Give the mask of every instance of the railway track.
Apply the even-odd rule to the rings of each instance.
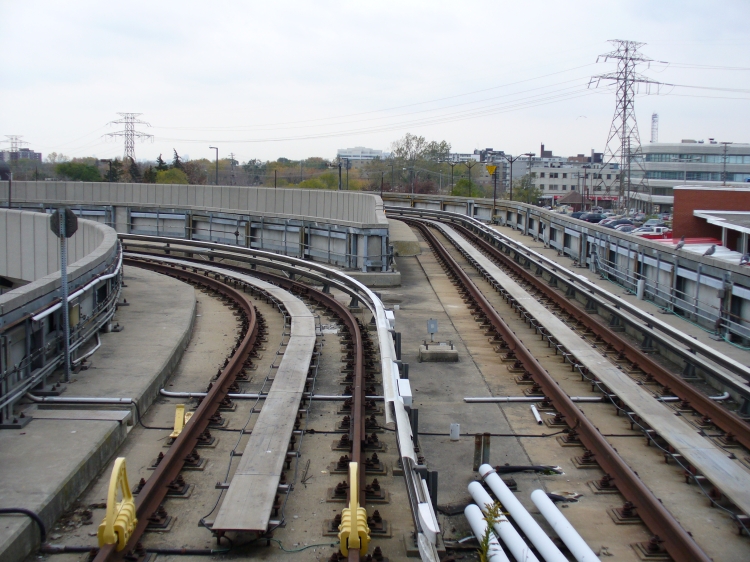
[[[619,410],[632,415],[624,402],[588,372],[572,350],[565,349],[545,327],[543,318],[533,316],[525,310],[525,301],[513,297],[474,259],[464,251],[448,250],[440,242],[428,222],[403,218],[406,222],[417,228],[428,242],[445,269],[471,304],[473,311],[497,332],[496,341],[509,348],[516,362],[533,382],[541,403],[552,404],[570,428],[576,440],[583,444],[605,473],[617,481],[617,487],[626,498],[639,507],[638,513],[649,528],[663,543],[664,549],[676,560],[708,560],[707,555],[606,440],[597,428],[571,400],[569,396],[509,327],[478,286],[457,262],[455,254],[479,271],[482,281],[486,280],[527,324],[561,354],[572,367],[581,371],[582,380],[589,376],[592,380],[592,388],[597,387],[604,393],[603,400],[611,400]],[[669,381],[673,375],[619,334],[607,330],[599,324],[591,325],[585,311],[572,305],[563,293],[545,290],[532,273],[489,244],[483,244],[470,231],[463,229],[460,233],[497,262],[534,295],[556,309],[557,316],[566,320],[570,326],[578,328],[581,337],[625,360],[628,367],[637,362],[638,371],[646,379],[653,363],[656,367],[648,382],[658,379]],[[701,393],[702,401],[692,396],[699,391],[690,387],[691,399],[705,406],[710,415],[716,412],[719,419],[732,419],[732,413]],[[676,449],[672,448],[666,451],[700,484],[700,470],[688,465]],[[740,530],[744,530],[744,513],[733,510]],[[744,422],[738,418],[733,420],[742,429]],[[649,432],[648,426],[641,420],[635,420]],[[650,439],[658,439],[651,430]]]
[[[138,522],[123,549],[110,544],[102,547],[95,558],[97,562],[121,560],[145,551],[139,543],[149,521],[162,505],[169,489],[168,485],[178,479],[186,458],[194,449],[200,437],[215,419],[220,406],[231,403],[230,392],[237,392],[236,379],[250,363],[265,329],[246,293],[258,295],[262,292],[242,278],[243,267],[222,268],[201,263],[162,259],[156,256],[129,256],[125,261],[126,265],[142,267],[181,279],[202,288],[206,288],[232,301],[241,318],[242,332],[223,368],[211,385],[195,412],[138,493],[136,501],[136,515]],[[365,390],[376,382],[372,373],[374,364],[372,343],[363,333],[364,328],[352,312],[332,295],[315,289],[302,282],[265,272],[251,271],[252,275],[324,309],[340,324],[345,351],[343,360],[347,395],[343,407],[349,411],[341,425],[345,430],[335,432],[345,454],[334,459],[334,464],[358,463],[359,471],[349,473],[357,479],[346,486],[336,485],[335,492],[348,500],[354,489],[363,501],[369,500],[373,490],[372,482],[368,482],[367,467],[373,465],[372,459],[365,456],[365,446],[373,441],[366,433],[366,426],[381,425],[370,412],[371,401],[365,402]],[[304,400],[312,401],[314,379],[308,378]],[[349,548],[347,560],[360,560],[360,548]],[[270,537],[282,521],[273,521],[267,532],[259,535]],[[214,530],[219,538],[225,535],[225,530]],[[288,491],[292,488],[288,485],[279,487]],[[379,525],[371,516],[370,524]],[[366,543],[361,550],[367,551]]]

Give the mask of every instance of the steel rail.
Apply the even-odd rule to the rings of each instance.
[[[233,265],[210,263],[212,267],[228,270],[224,275],[224,284],[236,283],[240,280],[227,275],[233,272],[243,273],[268,282],[294,293],[306,296],[318,302],[333,312],[347,328],[352,337],[354,353],[354,383],[351,398],[353,398],[350,435],[352,446],[351,461],[359,463],[359,482],[355,483],[359,490],[359,497],[365,498],[366,477],[364,459],[362,453],[362,444],[365,438],[365,415],[364,350],[361,329],[355,317],[348,308],[331,295],[294,280],[269,273]],[[361,560],[359,550],[350,548],[348,559],[353,562]],[[171,263],[171,266],[160,266],[169,274],[185,271]],[[192,259],[184,259],[194,264],[195,269],[200,269],[202,265],[210,265],[203,261]],[[150,255],[142,262],[155,264],[159,262],[159,256]],[[199,275],[201,282],[209,278]]]
[[[691,407],[701,414],[709,417],[715,425],[726,432],[730,433],[744,446],[750,449],[750,423],[723,407],[678,375],[671,372],[627,340],[597,321],[574,303],[483,239],[475,235],[468,229],[460,225],[453,224],[452,226],[494,259],[500,262],[551,299],[567,313],[600,337],[605,343],[613,346],[617,351],[622,352],[630,362],[636,364],[649,374],[660,384],[668,387],[680,398],[689,402]]]
[[[466,225],[485,236],[507,246],[532,264],[543,269],[568,285],[595,299],[600,306],[606,306],[615,309],[622,318],[636,329],[662,344],[686,359],[691,358],[694,362],[699,355],[721,367],[734,376],[745,381],[750,381],[750,366],[745,365],[699,341],[625,300],[598,286],[594,283],[535,251],[493,229],[477,220],[459,213],[388,206],[384,209],[391,215],[426,217],[445,222]],[[733,382],[722,377],[720,381],[732,387]],[[676,348],[676,343],[684,345],[685,349]],[[623,312],[633,316],[628,318]],[[638,323],[643,322],[645,326]]]
[[[639,507],[639,514],[649,529],[663,540],[667,551],[674,560],[697,561],[707,562],[711,560],[695,541],[646,486],[569,397],[520,340],[448,251],[424,223],[407,218],[406,222],[418,228],[450,273],[455,275],[494,328],[505,340],[534,380],[538,383],[557,411],[563,414],[570,426],[576,429],[584,446],[595,454],[599,465],[607,473],[614,478],[618,489],[627,499]]]
[[[329,285],[357,297],[369,308],[373,315],[377,332],[385,407],[386,424],[395,425],[399,454],[411,472],[417,463],[408,417],[403,402],[399,398],[395,381],[399,376],[399,368],[395,361],[395,352],[390,325],[386,317],[384,307],[379,297],[362,283],[340,271],[324,265],[294,257],[245,247],[167,237],[119,234],[125,249],[132,240],[132,249],[145,247],[168,253],[177,251],[189,253],[191,248],[206,249],[217,258],[224,257],[231,260],[242,261],[273,269],[282,269]],[[420,554],[424,560],[438,560],[438,554],[434,543],[427,537],[431,530],[424,531],[419,521],[419,515],[414,509],[418,502],[430,500],[418,482],[419,478],[416,472],[406,479],[406,487],[412,507],[412,516],[415,522],[415,532],[420,543]],[[154,244],[164,244],[156,249]],[[439,527],[438,522],[434,520],[434,526]],[[197,254],[201,250],[192,250]]]
[[[246,314],[248,325],[243,338],[210,390],[180,434],[175,440],[138,495],[136,501],[136,515],[138,522],[134,531],[123,550],[117,551],[114,544],[102,546],[93,562],[112,562],[122,560],[134,548],[148,525],[148,517],[156,511],[166,496],[168,484],[178,476],[183,467],[185,458],[197,445],[199,435],[209,426],[209,419],[218,409],[221,401],[226,395],[230,386],[242,369],[244,361],[248,358],[257,341],[258,325],[253,304],[243,292],[209,277],[154,263],[149,263],[126,258],[124,264],[144,268],[207,285],[236,302]]]

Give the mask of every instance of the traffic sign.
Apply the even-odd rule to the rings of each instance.
[[[489,175],[493,175],[495,172],[497,168],[497,166],[495,165],[486,165],[486,168],[489,174]]]

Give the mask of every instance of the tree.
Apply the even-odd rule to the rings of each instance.
[[[140,183],[142,178],[142,174],[140,169],[138,165],[133,158],[130,158],[130,164],[128,170],[129,175],[132,182],[136,183]]]
[[[485,192],[482,186],[470,181],[466,178],[462,178],[455,182],[452,195],[466,197],[485,197]]]
[[[150,164],[143,174],[143,183],[156,183],[157,177],[157,171]]]
[[[408,160],[423,160],[438,161],[446,158],[451,148],[451,144],[444,140],[439,142],[433,141],[427,142],[424,136],[418,136],[407,133],[403,138],[393,142],[391,146],[393,157]]]
[[[176,168],[170,168],[172,169],[157,171],[156,174],[156,183],[161,184],[182,184],[186,185],[189,183],[187,175],[183,171]]]
[[[182,164],[182,169],[185,173],[188,179],[188,183],[194,185],[205,185],[207,182],[207,173],[201,164],[195,161],[189,161]]]
[[[169,169],[169,167],[163,159],[161,154],[160,154],[157,159],[156,168],[157,171],[165,171]]]
[[[513,200],[533,204],[537,204],[543,194],[541,190],[534,185],[533,178],[528,174],[527,174],[513,182]]]
[[[106,181],[115,183],[119,181],[123,174],[123,163],[118,158],[114,158],[109,165],[108,169],[106,171]]]
[[[59,154],[55,152],[52,152],[47,155],[46,159],[45,159],[47,163],[54,164],[67,162],[71,159],[65,155],[61,153]]]
[[[181,161],[180,157],[176,151],[176,149],[173,149],[174,153],[173,161],[171,167],[176,169],[183,170],[184,170],[183,162]]]
[[[102,178],[97,167],[92,165],[78,162],[64,162],[55,166],[56,173],[75,181],[100,182]]]

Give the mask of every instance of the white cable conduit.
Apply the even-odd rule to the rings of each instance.
[[[493,527],[498,536],[508,548],[511,553],[517,562],[540,562],[515,528],[505,516],[501,515],[500,519],[496,520]],[[486,513],[488,505],[493,505],[495,502],[479,482],[475,481],[469,484],[468,490],[474,500],[483,512]]]
[[[100,276],[91,281],[83,287],[77,290],[73,293],[69,295],[67,301],[70,302],[98,283],[105,281],[116,276],[119,272],[122,265],[123,252],[120,252],[117,266],[112,273]],[[62,303],[61,301],[32,317],[32,321],[36,322],[42,320],[62,307]]]
[[[534,404],[531,404],[530,407],[532,413],[538,425],[543,425],[543,422],[541,417],[537,408]]]
[[[167,397],[174,398],[202,398],[206,396],[207,392],[174,392],[161,389],[160,394]],[[349,395],[310,395],[310,393],[304,392],[303,397],[311,400],[328,401],[344,401],[352,397]],[[226,395],[232,399],[265,399],[268,394],[256,394],[258,393],[239,394],[231,393]],[[364,397],[368,400],[384,401],[384,397],[375,395]]]
[[[503,506],[510,514],[529,540],[533,543],[537,550],[546,562],[568,562],[567,558],[558,549],[532,516],[528,512],[496,473],[493,467],[488,464],[482,464],[479,470],[480,475],[490,487]]]
[[[487,532],[488,526],[479,507],[473,504],[468,504],[463,512],[476,538],[480,543]],[[490,537],[489,546],[487,554],[487,558],[488,562],[510,562],[503,550],[494,534],[490,531]]]
[[[464,397],[464,401],[468,403],[535,403],[544,400],[545,396],[541,395],[533,396],[507,396],[485,397]],[[600,397],[592,396],[573,396],[569,399],[574,402],[589,403],[608,402],[606,395]],[[714,396],[708,396],[709,399],[716,401],[723,401],[727,400],[731,397],[728,391],[722,394]],[[676,402],[682,399],[676,396],[660,396],[655,398],[662,402]],[[613,398],[617,398],[614,394],[609,396]]]
[[[543,490],[537,489],[531,493],[531,500],[537,507],[541,513],[570,551],[578,562],[598,562],[599,559],[551,500]]]

